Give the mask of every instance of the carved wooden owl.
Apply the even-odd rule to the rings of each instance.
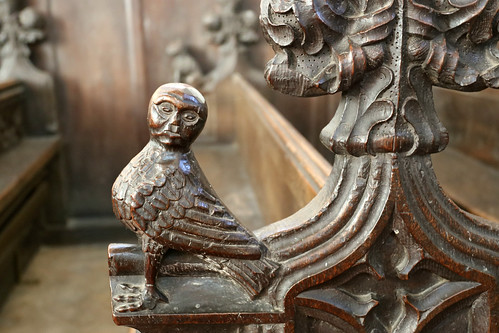
[[[119,219],[142,239],[142,249],[146,255],[145,270],[146,283],[141,302],[127,307],[126,311],[154,308],[158,300],[167,301],[167,297],[155,287],[155,281],[162,256],[168,249],[172,249],[217,257],[239,259],[246,261],[260,260],[266,250],[265,246],[258,241],[252,233],[242,227],[220,200],[205,177],[189,147],[200,133],[207,119],[207,107],[203,96],[195,89],[185,84],[166,84],[157,89],[150,101],[149,108],[148,121],[151,139],[141,152],[126,166],[114,183],[112,191],[114,212]],[[266,271],[266,264],[272,272],[276,267],[262,258],[263,267],[261,271]]]

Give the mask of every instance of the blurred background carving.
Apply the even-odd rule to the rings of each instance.
[[[42,18],[34,7],[26,7],[18,11],[18,1],[10,0],[1,0],[0,5],[0,41],[1,45],[0,54],[1,59],[0,74],[0,82],[11,80],[21,80],[27,88],[27,112],[25,119],[28,133],[37,135],[57,132],[58,128],[57,111],[53,77],[48,73],[35,67],[31,62],[29,45],[40,41],[45,37]]]
[[[166,54],[172,57],[173,75],[173,82],[183,82],[197,87],[202,91],[209,93],[213,91],[218,84],[236,71],[244,74],[253,83],[261,87],[265,86],[261,70],[251,62],[250,47],[258,43],[260,36],[258,21],[258,15],[251,9],[241,9],[243,0],[217,0],[218,5],[215,10],[203,16],[202,21],[205,38],[204,45],[189,45],[185,42],[178,40],[166,46]],[[197,49],[200,57],[205,58],[206,54],[199,50],[205,50],[210,45],[215,47],[216,59],[203,74],[202,66],[193,53],[192,49]]]

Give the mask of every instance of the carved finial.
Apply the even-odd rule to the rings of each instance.
[[[167,293],[159,290],[156,284],[156,280],[163,256],[168,249],[204,255],[204,270],[211,271],[231,277],[253,298],[257,295],[269,284],[278,266],[266,258],[266,248],[249,231],[242,227],[220,200],[204,176],[194,156],[189,147],[201,132],[207,119],[207,107],[204,97],[194,88],[185,84],[174,83],[162,85],[153,95],[149,105],[148,122],[151,135],[150,141],[144,148],[124,169],[113,185],[113,206],[115,214],[128,228],[136,233],[142,239],[142,249],[145,255],[145,286],[122,286],[132,294],[120,295],[114,299],[123,304],[116,309],[121,312],[152,309],[160,302],[168,302]],[[182,266],[182,270],[190,270]]]
[[[319,327],[329,330],[395,332],[446,331],[463,327],[484,332],[497,330],[497,302],[488,296],[497,297],[499,246],[497,225],[462,211],[442,192],[432,169],[429,154],[443,150],[448,141],[448,135],[438,119],[433,105],[432,86],[468,91],[499,87],[498,18],[499,0],[474,1],[368,0],[351,1],[321,0],[262,0],[261,20],[266,38],[277,53],[267,66],[266,79],[277,89],[292,95],[309,96],[343,92],[342,100],[334,117],[321,133],[321,141],[336,154],[328,182],[314,200],[300,212],[260,232],[273,255],[282,262],[282,279],[276,281],[276,298],[288,297],[289,285],[306,290],[295,298],[295,332],[309,331]]]
[[[251,10],[240,10],[241,0],[218,0],[221,8],[221,12],[211,13],[207,14],[203,19],[203,23],[207,30],[211,42],[216,45],[221,45],[230,43],[234,51],[244,48],[257,42],[259,38],[257,31],[258,27],[258,19],[256,14]]]
[[[498,10],[497,1],[466,1],[457,3],[450,1],[431,3],[414,0],[350,1],[313,0],[309,1],[263,0],[261,20],[267,40],[272,44],[277,54],[267,66],[266,77],[270,84],[282,92],[299,96],[330,94],[343,91],[343,99],[334,118],[321,134],[321,141],[336,154],[360,155],[395,152],[408,155],[433,153],[444,149],[448,141],[448,135],[436,116],[432,99],[431,85],[435,85],[458,90],[476,90],[498,86],[499,63],[497,45],[497,28],[493,26]]]
[[[27,57],[31,54],[28,45],[36,42],[44,38],[44,32],[40,29],[41,21],[41,17],[34,8],[30,7],[25,8],[19,12],[13,12],[12,4],[3,1],[0,5],[3,5],[1,12],[1,16],[2,28],[0,34],[0,41],[2,44],[0,54],[3,60],[9,57]]]

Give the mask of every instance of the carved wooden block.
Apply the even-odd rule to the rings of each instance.
[[[306,96],[343,92],[342,101],[334,117],[321,133],[321,140],[335,155],[333,168],[325,186],[307,206],[288,218],[252,233],[240,231],[253,247],[243,253],[222,244],[234,235],[226,229],[223,243],[203,242],[211,231],[181,229],[185,236],[196,237],[192,242],[173,246],[176,252],[149,259],[154,244],[144,242],[146,290],[156,288],[171,293],[168,302],[144,307],[144,295],[129,286],[142,284],[142,252],[136,248],[110,246],[111,284],[114,297],[114,319],[118,324],[132,326],[143,332],[426,332],[494,332],[498,330],[499,225],[462,211],[442,191],[432,169],[430,154],[443,150],[448,142],[447,132],[436,116],[431,89],[433,85],[467,91],[498,87],[499,56],[497,22],[499,1],[426,2],[418,0],[333,1],[329,0],[262,0],[261,22],[267,39],[277,54],[267,65],[266,78],[274,88],[293,95]],[[145,183],[123,196],[114,194],[114,198],[129,203],[131,215],[118,209],[117,215],[140,234],[141,226],[150,239],[147,223],[163,218],[158,208],[148,210],[148,217],[134,215],[166,182],[175,183],[178,176],[168,170],[158,173],[136,158],[129,164],[143,171],[135,176],[125,169],[124,173]],[[176,220],[193,213],[183,213],[162,223],[175,230]],[[218,209],[208,209],[209,213],[196,223],[210,223]],[[201,180],[202,172],[193,161],[188,159],[193,174]],[[151,151],[151,160],[160,163],[162,149]],[[153,261],[157,264],[158,276],[149,270]],[[262,280],[240,279],[235,277],[258,277]],[[135,313],[119,313],[123,310],[140,310]],[[189,154],[187,143],[181,153]],[[167,240],[176,243],[176,235]]]

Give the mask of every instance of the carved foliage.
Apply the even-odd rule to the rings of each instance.
[[[247,47],[254,44],[259,40],[257,15],[251,10],[240,10],[241,0],[218,0],[220,7],[220,11],[209,13],[203,17],[203,24],[206,31],[206,37],[210,44],[214,45],[217,49],[219,60],[214,64],[208,73],[203,73],[201,66],[203,62],[195,57],[189,45],[182,41],[177,41],[171,44],[166,47],[166,53],[172,58],[173,76],[174,82],[183,82],[197,87],[204,92],[209,92],[213,91],[219,82],[231,75],[244,57],[239,57],[247,51]]]
[[[413,60],[419,61],[433,84],[460,90],[479,90],[489,87],[498,88],[499,65],[497,43],[497,28],[493,22],[497,22],[497,14],[499,10],[499,2],[492,0],[460,1],[449,1],[433,2],[421,0],[410,0],[408,4],[408,22],[407,31],[409,35],[408,50]]]
[[[306,96],[331,93],[348,90],[368,70],[376,68],[387,60],[397,62],[404,61],[399,55],[408,52],[411,60],[423,68],[433,84],[460,90],[479,90],[489,87],[498,87],[499,64],[497,42],[497,15],[499,8],[497,1],[489,0],[432,2],[423,0],[393,1],[343,1],[321,0],[297,1],[263,0],[261,20],[267,39],[278,55],[267,66],[267,79],[277,89],[293,95]],[[409,40],[395,45],[393,41],[407,39]],[[407,23],[401,21],[407,15]]]
[[[221,45],[232,41],[236,44],[235,48],[247,46],[251,45],[257,42],[259,38],[257,31],[257,16],[252,10],[240,10],[241,0],[218,0],[223,10],[219,13],[214,13],[205,16],[203,20],[206,28],[210,37],[211,42],[217,45]]]
[[[393,0],[375,2],[366,0],[354,1],[337,1],[317,0],[301,1],[263,0],[261,7],[261,20],[267,40],[278,54],[267,66],[266,78],[277,89],[289,94],[301,96],[309,96],[327,94],[349,89],[354,83],[359,81],[365,71],[378,67],[384,60],[384,42],[391,33],[395,16]]]
[[[44,37],[44,32],[40,29],[42,18],[32,7],[27,7],[19,12],[13,12],[12,2],[1,2],[0,7],[0,42],[1,46],[0,53],[2,61],[0,68],[0,81],[19,80],[27,86],[27,100],[25,121],[28,134],[38,135],[57,132],[58,124],[56,105],[56,99],[53,79],[51,75],[35,67],[29,59],[30,51],[28,45],[38,41]]]
[[[422,0],[388,1],[338,1],[326,0],[292,1],[264,0],[262,4],[261,20],[268,41],[273,45],[276,55],[267,66],[266,78],[274,88],[292,95],[307,96],[345,91],[342,102],[334,118],[321,134],[321,141],[336,154],[360,155],[394,152],[410,155],[434,153],[444,149],[448,141],[448,135],[436,116],[431,95],[431,86],[436,85],[459,90],[479,90],[488,87],[498,87],[499,61],[497,21],[498,3],[492,0],[430,2]]]

